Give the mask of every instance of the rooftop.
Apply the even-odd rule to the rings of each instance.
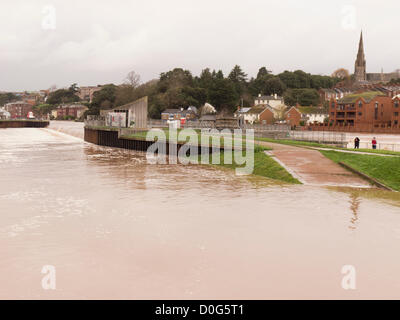
[[[383,96],[385,95],[381,93],[383,92],[375,91],[367,91],[369,92],[365,92],[356,94],[352,94],[345,97],[339,100],[338,99],[338,103],[345,104],[352,103],[356,102],[359,98],[363,98],[367,103],[374,99],[377,96]]]

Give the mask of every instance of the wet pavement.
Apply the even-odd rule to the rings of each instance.
[[[342,167],[324,156],[317,150],[272,143],[264,142],[257,142],[263,145],[273,148],[273,150],[268,152],[268,153],[276,158],[280,164],[286,168],[290,173],[304,184],[316,186],[341,186],[346,187],[369,188],[370,184]]]

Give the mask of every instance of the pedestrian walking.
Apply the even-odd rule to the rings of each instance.
[[[355,147],[353,148],[358,149],[359,149],[360,144],[360,140],[357,136],[354,141],[354,145]]]
[[[372,143],[372,147],[374,150],[377,149],[377,142],[376,137],[373,137]]]

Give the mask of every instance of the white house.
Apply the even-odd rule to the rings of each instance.
[[[271,96],[266,96],[259,94],[255,99],[254,105],[256,106],[259,105],[268,105],[273,108],[275,108],[281,105],[284,105],[284,99],[276,94],[275,94]]]

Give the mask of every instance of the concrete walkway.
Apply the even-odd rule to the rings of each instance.
[[[339,186],[367,188],[372,186],[366,181],[348,171],[329,159],[325,157],[317,150],[308,149],[299,147],[285,145],[266,142],[256,142],[259,144],[273,148],[273,150],[267,152],[279,163],[296,178],[306,185],[325,186]]]

